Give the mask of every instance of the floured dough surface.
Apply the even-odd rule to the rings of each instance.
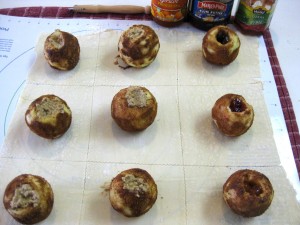
[[[214,66],[204,60],[201,51],[201,44],[204,33],[190,27],[186,30],[180,28],[171,30],[162,28],[156,30],[161,45],[158,56],[149,66],[142,69],[129,68],[125,70],[114,65],[113,60],[118,53],[117,46],[121,31],[110,31],[77,36],[81,47],[80,60],[72,71],[55,71],[49,66],[43,57],[42,47],[44,38],[40,38],[36,46],[37,58],[30,72],[0,153],[0,172],[7,175],[0,178],[0,183],[7,183],[9,177],[14,177],[16,170],[25,172],[29,170],[48,175],[57,197],[55,214],[49,216],[45,224],[57,223],[84,224],[97,224],[100,220],[104,224],[126,224],[130,221],[112,210],[107,197],[101,194],[100,186],[109,181],[118,173],[127,169],[137,167],[147,170],[155,180],[159,191],[156,202],[148,212],[139,218],[138,222],[146,225],[155,224],[178,224],[197,225],[200,221],[204,224],[216,224],[237,225],[242,223],[253,224],[299,224],[299,207],[293,189],[289,183],[281,166],[263,93],[263,85],[258,81],[260,74],[257,37],[245,36],[238,32],[241,43],[239,54],[235,61],[225,67]],[[222,186],[232,172],[242,168],[255,169],[267,175],[273,184],[275,192],[273,203],[264,215],[253,220],[245,220],[235,216],[226,206],[222,198]],[[155,97],[159,106],[154,123],[145,130],[137,134],[129,134],[116,126],[110,115],[113,96],[121,89],[130,86],[143,86],[149,88]],[[65,100],[72,110],[72,125],[65,135],[54,141],[44,140],[29,132],[24,121],[24,114],[29,104],[37,97],[46,92],[53,93]],[[247,133],[234,139],[221,134],[214,125],[211,116],[211,109],[218,98],[227,93],[238,93],[254,106],[255,120]],[[0,209],[4,224],[12,224],[6,214]]]

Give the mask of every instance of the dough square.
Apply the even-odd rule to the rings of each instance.
[[[126,69],[121,68],[117,65],[114,64],[115,58],[117,55],[117,51],[113,52],[108,51],[106,54],[100,54],[97,61],[98,63],[95,79],[95,85],[135,85],[139,84],[148,85],[177,85],[177,61],[176,54],[171,55],[163,52],[159,52],[155,60],[148,66],[144,68],[135,68],[131,67]]]
[[[143,224],[147,225],[158,224],[185,224],[186,219],[185,214],[185,202],[183,168],[179,166],[149,165],[123,164],[117,164],[111,163],[107,164],[88,162],[87,167],[85,188],[81,221],[82,224],[91,225],[99,223],[104,224]],[[140,168],[146,170],[153,178],[157,184],[158,194],[157,200],[151,209],[145,214],[135,218],[127,218],[113,209],[109,200],[109,192],[104,190],[102,186],[107,186],[116,175],[122,171],[132,168]]]
[[[44,55],[43,48],[45,40],[45,36],[43,34],[38,41],[36,47],[36,52],[37,56],[34,64],[30,71],[27,79],[28,83],[48,84],[57,85],[67,84],[70,85],[92,85],[94,81],[95,72],[96,68],[97,56],[98,38],[99,34],[95,35],[88,35],[80,37],[78,35],[78,40],[81,48],[80,53],[80,59],[78,63],[74,69],[67,71],[62,71],[52,68],[47,62]]]
[[[232,225],[247,224],[251,225],[262,224],[295,224],[299,223],[299,215],[295,192],[287,181],[285,173],[282,168],[278,166],[270,167],[247,167],[247,169],[253,169],[265,174],[271,181],[274,191],[274,197],[271,205],[267,211],[258,218],[244,218],[233,213],[223,199],[223,185],[230,175],[234,172],[241,169],[246,169],[239,167],[200,167],[193,166],[189,167],[185,167],[186,186],[187,218],[187,225],[197,225],[201,220],[201,224],[217,224]],[[287,197],[287,192],[291,193]]]
[[[96,69],[96,59],[92,58],[80,59],[79,62],[75,68],[69,71],[61,71],[50,67],[46,61],[45,62],[44,56],[38,53],[36,61],[33,66],[28,76],[27,81],[29,83],[43,84],[54,85],[62,85],[66,84],[71,85],[92,85],[94,82],[95,73]]]
[[[178,81],[179,85],[203,85],[208,86],[215,85],[238,84],[245,84],[252,83],[254,79],[260,77],[259,67],[256,66],[260,63],[253,57],[253,66],[246,65],[248,61],[244,62],[237,57],[236,60],[231,63],[230,66],[223,66],[223,67],[209,63],[205,60],[203,56],[201,51],[190,51],[186,52],[178,52]]]
[[[77,39],[80,46],[80,59],[92,58],[96,58],[98,53],[97,48],[100,42],[99,41],[100,33],[83,34],[73,33],[68,31],[62,30],[63,31],[68,32],[74,35]],[[39,56],[43,57],[44,61],[46,61],[46,60],[44,56],[44,44],[46,40],[46,38],[54,32],[54,29],[53,32],[45,33],[41,34],[38,39],[35,46],[35,50],[38,55],[39,53]]]
[[[260,72],[258,52],[258,42],[257,38],[246,36],[238,32],[241,42],[239,54],[235,60],[230,65],[224,66],[213,65],[213,64],[207,62],[202,54],[202,42],[203,37],[194,32],[190,32],[185,37],[185,33],[177,34],[181,37],[178,40],[180,44],[178,48],[178,81],[179,85],[204,85],[208,86],[213,85],[240,84],[246,84],[251,83],[260,77]],[[186,40],[181,42],[180,40]]]
[[[172,48],[174,53],[176,53],[176,48],[174,48],[174,43],[167,39],[171,37],[176,38],[173,34],[175,31],[155,30],[156,32],[161,34],[163,44],[161,42],[161,49],[163,45],[166,50],[160,49],[156,58],[149,66],[140,69],[136,68],[130,68],[124,69],[115,64],[116,58],[118,54],[118,41],[122,32],[117,30],[116,31],[112,30],[100,33],[100,37],[97,60],[97,67],[95,79],[95,85],[137,85],[142,83],[144,85],[177,85],[177,58],[175,54],[170,54],[171,48],[166,47],[167,42]]]
[[[92,101],[92,87],[80,87],[80,88],[64,86],[38,85],[27,84],[19,100],[4,143],[0,156],[5,157],[33,159],[70,160],[77,160],[81,161],[86,159],[89,140],[90,124]],[[72,122],[70,127],[66,133],[62,137],[52,140],[45,139],[32,132],[28,127],[25,121],[25,112],[32,101],[44,94],[55,94],[67,102],[72,112]],[[76,98],[74,95],[76,92]]]
[[[246,85],[218,86],[205,87],[199,86],[179,87],[179,104],[181,127],[184,165],[199,165],[224,166],[235,165],[246,166],[279,165],[280,161],[273,137],[272,129],[262,93],[262,88],[261,84],[250,84]],[[238,137],[227,137],[220,132],[212,121],[211,110],[216,100],[220,97],[228,93],[233,93],[242,95],[248,103],[252,105],[254,109],[254,121],[252,127],[244,134]]]
[[[1,199],[2,199],[7,184],[14,178],[19,175],[27,173],[41,176],[49,182],[52,188],[54,195],[54,205],[51,213],[43,222],[43,224],[60,224],[64,225],[71,224],[78,224],[81,208],[83,195],[85,174],[85,163],[81,162],[46,161],[40,160],[0,158],[0,170],[1,174],[5,174],[5,176],[1,176],[0,180],[1,186],[0,185]],[[4,207],[0,207],[1,223],[8,225],[17,224],[7,212]]]
[[[199,32],[199,29],[196,28],[187,24],[183,24],[182,26],[173,31],[174,36],[177,36],[176,45],[177,43],[177,48],[178,52],[195,51],[202,51],[202,42],[206,32]],[[242,34],[235,26],[229,25],[227,26],[229,27],[236,32],[240,39],[242,48],[242,51],[244,55],[243,57],[248,56],[249,59],[249,51],[253,52],[257,51],[258,47],[258,41],[256,36],[251,36]],[[254,58],[259,55],[256,52],[253,56],[251,53],[252,58]]]
[[[92,120],[88,160],[103,162],[136,163],[157,164],[177,164],[182,165],[182,156],[180,138],[179,118],[177,104],[177,99],[173,97],[177,92],[177,88],[170,86],[148,86],[147,88],[154,96],[158,103],[158,110],[157,115],[153,123],[144,131],[134,133],[130,133],[122,130],[111,117],[111,102],[115,94],[125,87],[123,86],[118,87],[100,86],[95,88],[93,106],[93,116]]]

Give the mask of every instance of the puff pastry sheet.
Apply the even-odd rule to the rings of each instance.
[[[47,34],[41,35],[36,46],[37,58],[29,74],[24,90],[21,95],[3,146],[0,153],[0,193],[3,194],[6,184],[16,176],[22,173],[30,173],[42,176],[52,185],[55,196],[54,208],[50,216],[40,224],[74,225],[117,224],[178,224],[183,225],[214,224],[299,224],[300,219],[299,208],[294,191],[281,167],[263,94],[263,84],[259,81],[260,75],[257,38],[238,33],[242,42],[239,55],[233,63],[224,67],[211,65],[204,60],[201,51],[203,32],[193,30],[181,31],[160,28],[157,32],[160,40],[161,48],[155,61],[149,66],[143,69],[130,68],[125,70],[114,64],[114,60],[117,55],[117,44],[121,31],[108,31],[78,36],[81,52],[79,64],[71,71],[65,72],[52,69],[45,60],[43,54],[43,45]],[[268,176],[274,186],[275,196],[271,206],[264,215],[256,218],[246,219],[233,214],[222,199],[222,185],[235,170],[246,168],[258,170]],[[151,174],[157,183],[159,195],[155,204],[149,212],[138,218],[126,218],[112,209],[104,187],[120,171],[134,167],[143,168]],[[158,104],[158,114],[153,124],[142,133],[126,133],[115,124],[110,115],[110,106],[113,97],[120,89],[132,85],[146,86],[156,97]],[[24,116],[27,108],[32,101],[43,94],[56,94],[67,102],[73,113],[73,120],[70,128],[65,135],[56,140],[46,140],[33,134],[25,124]],[[215,101],[225,93],[234,93],[242,95],[253,106],[255,113],[254,123],[248,132],[239,137],[233,138],[226,137],[217,130],[211,119],[211,109]],[[0,224],[16,224],[1,205],[0,210]]]

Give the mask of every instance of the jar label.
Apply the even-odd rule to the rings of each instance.
[[[162,21],[171,22],[177,22],[182,20],[185,18],[187,11],[187,1],[189,0],[152,0],[151,7],[151,14],[156,18]]]
[[[226,20],[227,18],[231,16],[231,12],[233,5],[233,0],[226,1],[200,0],[194,0],[192,4],[192,9],[191,11],[192,15],[206,22],[218,22]]]
[[[272,17],[273,12],[275,8],[275,0],[266,0],[260,1],[262,0],[253,1],[245,0],[241,0],[236,14],[236,20],[237,20],[247,25],[260,26],[260,29],[263,30],[268,27],[269,24]]]

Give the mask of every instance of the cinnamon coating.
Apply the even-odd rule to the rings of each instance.
[[[269,207],[271,205],[274,195],[274,191],[271,183],[269,179],[263,174],[257,171],[245,169],[237,171],[231,175],[223,185],[223,197],[225,201],[232,211],[237,214],[246,217],[253,217],[262,215]]]
[[[73,35],[67,32],[62,31],[58,29],[56,29],[52,34],[48,36],[44,44],[44,55],[49,65],[54,68],[60,70],[70,70],[72,69],[78,64],[80,56],[80,48],[79,43],[76,37]]]
[[[54,195],[52,189],[50,185],[45,179],[41,177],[36,175],[26,174],[22,174],[13,179],[7,186],[4,193],[3,199],[4,207],[13,218],[17,221],[23,224],[34,224],[44,220],[48,217],[52,210],[54,201]]]
[[[234,61],[238,55],[240,46],[240,41],[238,35],[232,30],[226,26],[221,25],[212,28],[207,32],[203,39],[202,46],[202,52],[204,57],[208,62],[219,65],[227,65]]]
[[[252,106],[246,102],[243,96],[235,94],[225,94],[216,101],[212,109],[212,117],[214,122],[218,128],[221,132],[228,136],[238,136],[244,134],[252,125],[254,118],[254,111]]]
[[[156,57],[160,47],[159,39],[157,35],[154,30],[150,27],[145,25],[133,25],[125,31],[121,35],[119,40],[118,47],[119,56],[127,65],[138,68],[146,67],[152,63]]]
[[[69,128],[71,124],[72,118],[72,114],[71,110],[65,101],[57,96],[50,94],[46,95],[42,95],[31,103],[28,108],[25,114],[25,119],[26,123],[32,132],[44,138],[50,139],[54,139],[59,137],[63,135]]]
[[[155,98],[149,90],[144,87],[136,86],[130,86],[130,87],[122,89],[115,95],[112,101],[111,106],[111,115],[114,120],[123,130],[131,132],[136,131],[141,131],[147,128],[153,123],[155,118],[157,114],[157,103]]]
[[[109,197],[111,204],[114,209],[122,214],[127,217],[136,217],[140,216],[144,214],[150,210],[154,204],[157,198],[157,186],[154,180],[150,174],[146,171],[138,168],[134,168],[123,171],[116,176],[112,181],[110,187]]]

